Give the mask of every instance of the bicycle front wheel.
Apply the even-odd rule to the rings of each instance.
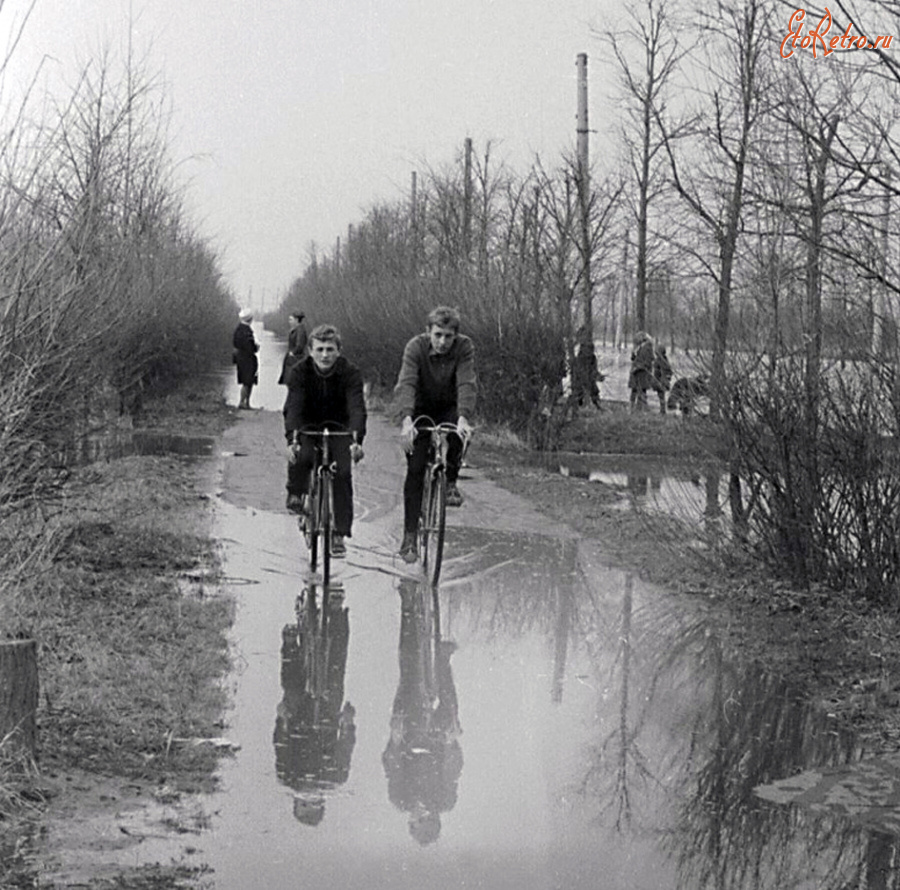
[[[331,565],[331,543],[333,522],[332,517],[332,508],[333,498],[332,479],[330,473],[325,473],[321,479],[320,492],[321,520],[320,524],[321,532],[322,561],[323,571],[323,586],[327,587],[330,581]]]
[[[444,471],[438,471],[430,479],[430,489],[427,505],[427,514],[425,522],[425,539],[423,543],[423,559],[427,573],[432,585],[437,585],[439,580],[443,556],[445,533],[447,480]]]
[[[318,562],[318,549],[320,529],[321,504],[321,484],[318,474],[313,473],[310,482],[308,502],[308,513],[306,517],[305,534],[309,557],[310,570],[315,572]]]

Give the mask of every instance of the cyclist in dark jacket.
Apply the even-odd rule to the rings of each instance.
[[[456,309],[441,306],[435,309],[428,315],[426,332],[413,337],[405,346],[395,392],[402,418],[401,441],[407,456],[407,472],[404,485],[404,534],[400,552],[405,561],[414,562],[417,558],[417,533],[430,441],[427,435],[418,434],[413,424],[415,416],[426,415],[437,423],[447,422],[456,424],[459,436],[449,438],[447,459],[447,506],[461,506],[462,498],[457,486],[463,443],[473,431],[468,418],[474,410],[477,390],[473,343],[469,337],[459,334],[460,317]]]
[[[328,423],[340,424],[353,433],[352,437],[336,436],[331,443],[331,453],[336,465],[336,477],[334,481],[334,504],[335,522],[332,556],[343,556],[345,552],[344,537],[352,536],[353,500],[351,464],[363,458],[362,443],[366,433],[367,414],[361,372],[341,354],[341,339],[338,330],[330,325],[320,325],[311,332],[309,338],[309,356],[291,369],[287,381],[288,393],[283,410],[286,436],[290,449],[288,466],[287,509],[303,514],[309,485],[309,476],[315,461],[316,437],[302,435],[302,430]]]

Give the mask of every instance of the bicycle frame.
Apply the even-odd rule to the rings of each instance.
[[[331,577],[331,544],[334,521],[333,504],[333,484],[337,471],[337,463],[332,459],[331,448],[331,438],[356,435],[349,431],[333,429],[326,425],[321,429],[301,429],[298,434],[321,440],[315,449],[315,457],[311,473],[308,494],[308,510],[304,530],[309,556],[310,570],[315,573],[319,560],[320,537],[323,584],[327,587]]]

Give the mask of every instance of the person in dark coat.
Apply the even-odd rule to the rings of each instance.
[[[288,392],[283,409],[285,432],[289,447],[287,491],[287,509],[301,514],[305,513],[310,474],[315,462],[315,452],[320,440],[313,436],[303,435],[303,429],[319,429],[325,424],[337,424],[349,430],[353,436],[336,436],[331,442],[331,453],[336,465],[336,477],[334,481],[334,502],[335,522],[331,554],[337,558],[346,554],[344,538],[351,536],[353,515],[352,464],[363,457],[362,444],[366,433],[367,415],[361,371],[341,354],[341,337],[333,325],[318,325],[309,335],[309,355],[291,369],[287,380]]]
[[[680,411],[683,416],[687,416],[693,413],[699,398],[709,396],[709,387],[708,378],[704,373],[694,377],[683,377],[676,380],[668,400],[669,410]]]
[[[599,372],[594,344],[590,339],[586,339],[580,344],[578,352],[574,359],[572,378],[573,382],[572,393],[578,407],[582,407],[588,397],[594,407],[601,411],[600,382],[606,377]]]
[[[666,346],[658,345],[655,351],[653,366],[653,387],[658,395],[661,414],[666,414],[666,404],[667,392],[670,388],[673,375],[673,371],[667,356]]]
[[[356,738],[355,707],[343,697],[349,638],[348,609],[335,599],[317,601],[315,587],[309,587],[302,595],[302,612],[298,611],[298,623],[285,626],[282,633],[281,664],[281,681],[283,697],[277,708],[273,737],[277,776],[282,783],[295,791],[294,815],[297,820],[311,826],[317,825],[324,818],[326,796],[348,780]]]
[[[634,348],[631,355],[631,368],[629,377],[630,399],[630,406],[632,411],[643,411],[647,409],[647,390],[653,387],[653,372],[654,346],[652,338],[648,333],[641,331],[636,334],[634,342]]]
[[[283,360],[281,372],[277,383],[283,385],[287,385],[287,380],[291,369],[306,357],[307,351],[308,335],[304,321],[305,315],[301,310],[293,310],[288,317],[289,330],[288,343],[288,348]]]
[[[250,409],[250,397],[253,387],[258,381],[258,359],[256,354],[259,350],[259,346],[255,340],[251,324],[253,317],[252,311],[246,308],[240,311],[239,316],[240,322],[233,334],[233,361],[237,369],[237,381],[241,388],[238,409]]]

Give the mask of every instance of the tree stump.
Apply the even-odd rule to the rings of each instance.
[[[29,639],[19,640],[0,640],[0,760],[7,763],[36,758],[37,739],[36,718],[38,703],[38,670],[36,641]]]

